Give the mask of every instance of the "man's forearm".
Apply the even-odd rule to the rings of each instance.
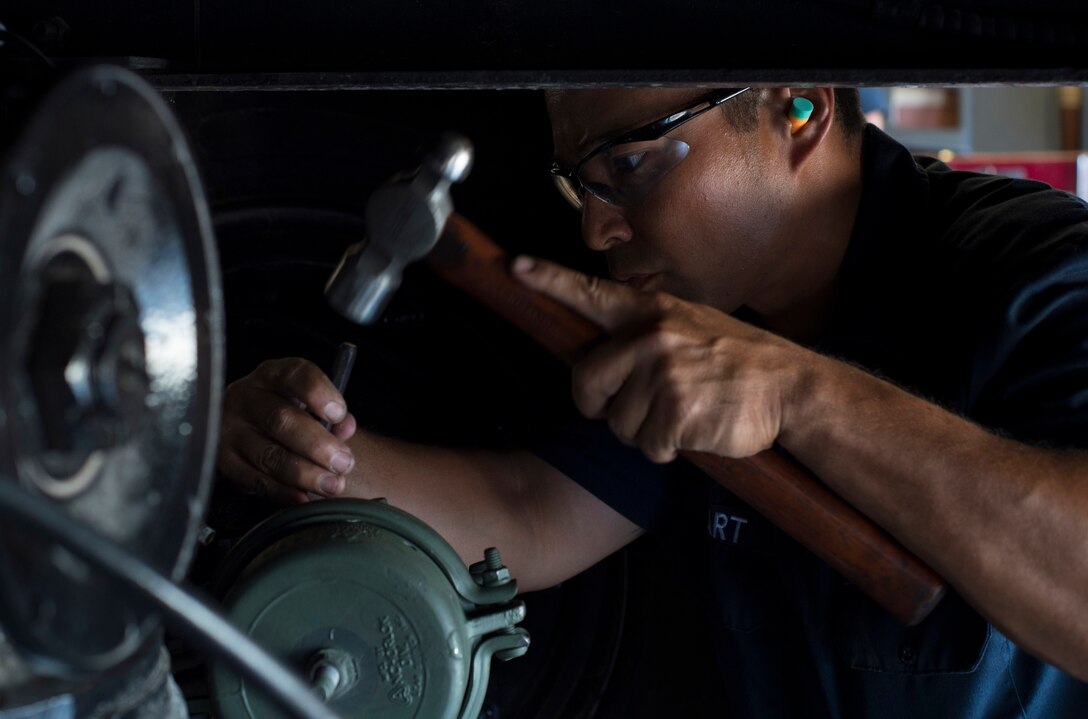
[[[819,358],[812,363],[787,406],[780,442],[843,497],[878,522],[943,575],[971,603],[1019,644],[1082,678],[1088,679],[1088,614],[1084,610],[1088,584],[1088,456],[1081,452],[1042,450],[996,436],[970,422],[857,369],[831,359]]]
[[[482,559],[485,547],[498,546],[510,567],[526,564],[522,536],[529,529],[519,522],[513,508],[518,505],[523,482],[510,463],[503,463],[498,455],[481,451],[456,451],[412,444],[359,431],[349,442],[357,461],[355,469],[347,476],[347,484],[343,495],[371,499],[383,496],[394,506],[419,517],[442,535],[468,564]]]
[[[350,441],[357,467],[348,475],[344,496],[367,498],[386,497],[392,505],[419,517],[444,537],[467,563],[481,560],[485,547],[498,546],[507,565],[523,590],[541,589],[556,584],[585,569],[633,539],[640,530],[576,484],[527,452],[500,452],[454,449],[417,445],[359,431]]]

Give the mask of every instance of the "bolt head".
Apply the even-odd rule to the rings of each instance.
[[[89,452],[116,444],[125,419],[131,420],[134,412],[141,413],[148,386],[144,364],[143,338],[135,308],[123,287],[98,282],[83,263],[69,253],[62,253],[43,268],[40,276],[41,288],[27,341],[25,370],[34,399],[33,415],[39,426],[45,450],[53,456],[59,477],[78,467]]]
[[[501,567],[497,569],[487,569],[485,563],[474,563],[470,569],[470,573],[478,584],[485,587],[489,587],[502,586],[512,581],[511,575],[507,567]]]

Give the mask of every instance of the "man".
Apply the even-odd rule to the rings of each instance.
[[[1088,215],[1084,202],[1034,183],[958,173],[930,160],[918,164],[905,150],[860,119],[856,93],[828,89],[723,91],[671,90],[569,91],[548,95],[560,185],[582,210],[583,241],[606,254],[613,282],[586,277],[541,260],[521,258],[511,268],[527,285],[560,300],[606,328],[612,337],[574,369],[572,382],[575,405],[656,463],[669,463],[682,448],[744,458],[777,443],[939,572],[955,590],[919,627],[902,627],[716,484],[708,487],[708,536],[714,556],[709,579],[717,589],[712,625],[734,716],[1072,716],[1088,705],[1088,463],[1082,451],[1088,418]],[[493,453],[418,447],[360,432],[333,386],[316,367],[299,359],[266,363],[227,391],[219,467],[241,485],[287,501],[305,501],[307,491],[324,496],[381,496],[432,524],[468,559],[496,544],[526,590],[548,586],[589,566],[659,522],[673,480],[598,443],[580,427],[529,452]],[[799,94],[815,106],[808,122],[792,132],[788,111]],[[323,432],[314,416],[338,423],[332,435]]]

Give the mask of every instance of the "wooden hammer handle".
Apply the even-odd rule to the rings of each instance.
[[[772,449],[745,459],[732,459],[701,452],[680,452],[687,459],[825,561],[904,624],[913,625],[925,618],[946,592],[942,579],[898,542],[828,488],[809,471],[782,452]],[[526,287],[509,273],[509,256],[466,219],[455,214],[449,218],[442,238],[429,256],[429,264],[436,273],[518,327],[558,358],[573,366],[604,334],[601,328],[565,306]]]

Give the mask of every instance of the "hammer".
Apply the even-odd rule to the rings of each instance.
[[[326,296],[335,309],[357,323],[372,323],[398,285],[403,266],[425,256],[434,272],[519,328],[568,365],[574,365],[604,334],[600,327],[558,302],[530,290],[510,274],[510,257],[471,223],[454,212],[449,192],[450,184],[465,179],[472,165],[472,147],[466,139],[447,133],[413,175],[395,179],[372,194],[366,206],[368,239],[349,247],[326,287]],[[796,461],[774,447],[749,458],[733,459],[702,452],[683,451],[679,454],[752,507],[839,572],[901,622],[910,626],[921,622],[945,595],[945,583],[935,572]]]

